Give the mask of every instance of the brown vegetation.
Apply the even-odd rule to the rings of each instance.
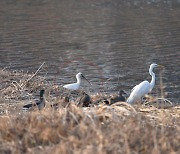
[[[159,109],[152,106],[150,107],[146,107],[141,105],[135,106],[131,106],[121,101],[110,106],[103,104],[101,104],[86,108],[78,107],[72,102],[68,105],[60,105],[64,103],[61,95],[57,95],[63,91],[59,86],[53,86],[46,82],[43,78],[34,76],[31,80],[31,75],[20,73],[10,73],[6,71],[0,71],[0,79],[1,83],[0,88],[0,110],[1,114],[0,119],[0,153],[52,153],[56,154],[63,153],[101,153],[112,153],[133,154],[138,153],[145,154],[149,153],[156,154],[180,153],[180,107],[176,106],[166,109]],[[22,111],[22,106],[32,101],[35,94],[39,94],[40,88],[45,88],[47,92],[46,96],[48,104],[44,110],[40,111],[37,110],[29,112]],[[53,103],[60,103],[59,107],[55,109],[50,107]],[[99,97],[94,95],[94,99]]]

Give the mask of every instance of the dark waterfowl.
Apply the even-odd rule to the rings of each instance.
[[[99,95],[95,96],[95,98],[93,97],[94,102],[93,103],[94,105],[98,105],[103,104],[110,105],[110,103],[108,99],[108,96],[102,95]]]
[[[88,94],[83,91],[82,93],[81,91],[81,96],[78,98],[76,102],[77,102],[77,106],[84,107],[88,107],[91,106],[89,105],[93,103],[92,102],[91,98]]]
[[[120,90],[119,93],[119,95],[112,98],[111,97],[109,101],[111,105],[112,104],[117,102],[122,101],[124,102],[126,100],[125,96],[122,96],[126,94],[123,90]]]
[[[45,91],[43,90],[41,90],[40,93],[40,100],[34,103],[28,104],[23,106],[23,109],[30,110],[28,109],[36,108],[36,107],[40,110],[42,110],[45,106],[45,101],[44,96],[43,96]]]
[[[66,107],[69,103],[70,101],[68,96],[66,96],[64,97],[58,101],[58,103],[51,104],[51,107],[57,109],[60,105],[64,107]]]

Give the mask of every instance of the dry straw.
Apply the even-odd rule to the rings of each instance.
[[[0,89],[0,100],[1,102],[0,111],[2,111],[0,118],[0,153],[51,153],[55,154],[64,153],[75,153],[79,154],[84,153],[88,154],[95,153],[103,154],[106,153],[125,153],[129,154],[138,153],[142,154],[153,153],[161,153],[165,154],[174,153],[180,153],[180,111],[179,106],[172,107],[167,109],[159,109],[153,106],[149,106],[147,107],[142,105],[132,106],[124,102],[118,102],[112,105],[98,104],[91,107],[82,108],[76,106],[74,101],[72,101],[67,105],[62,96],[54,96],[53,92],[57,86],[48,85],[45,79],[36,75],[30,75],[22,73],[11,73],[7,71],[0,71],[1,86]],[[46,88],[48,92],[46,93],[47,104],[46,108],[40,111],[38,110],[27,112],[22,112],[22,106],[34,100],[33,96],[38,93],[41,88]],[[60,105],[56,108],[51,108],[51,104],[55,103]],[[29,84],[22,84],[25,86],[21,86],[22,83],[26,83],[28,80]],[[95,97],[99,99],[100,95]],[[59,90],[62,87],[58,86]]]

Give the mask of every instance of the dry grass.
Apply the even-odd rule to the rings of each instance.
[[[0,109],[1,113],[0,120],[0,153],[51,153],[55,154],[64,153],[101,153],[99,154],[110,153],[134,154],[138,153],[145,154],[150,153],[155,154],[164,153],[162,154],[176,153],[180,153],[180,107],[178,106],[165,109],[159,109],[154,107],[136,106],[131,106],[123,102],[119,102],[109,106],[102,104],[87,108],[80,108],[76,106],[71,101],[70,105],[65,108],[61,106],[55,110],[49,107],[51,103],[61,103],[61,96],[56,95],[57,92],[61,92],[61,88],[50,85],[42,78],[35,76],[30,82],[26,82],[30,75],[19,73],[10,73],[6,71],[0,71],[0,78],[1,83],[0,92]],[[42,87],[48,89],[47,99],[48,104],[46,108],[42,111],[23,112],[21,107],[28,102],[33,100],[33,95],[39,92]]]

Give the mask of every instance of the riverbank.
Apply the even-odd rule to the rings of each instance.
[[[180,131],[180,106],[172,106],[166,109],[162,108],[159,109],[153,106],[148,106],[140,105],[130,106],[123,102],[119,102],[112,105],[100,104],[95,105],[92,107],[77,107],[73,102],[69,105],[65,107],[61,105],[56,109],[49,107],[55,103],[62,104],[62,87],[47,82],[44,77],[40,77],[33,74],[28,74],[21,72],[11,72],[0,70],[0,82],[1,80],[0,90],[0,153],[72,153],[166,153],[179,153],[180,151],[179,137]],[[39,96],[39,89],[46,89],[46,97],[47,105],[45,109],[41,111],[34,111],[26,112],[22,110],[22,106],[32,101]],[[93,102],[104,94],[102,94],[92,96]]]

